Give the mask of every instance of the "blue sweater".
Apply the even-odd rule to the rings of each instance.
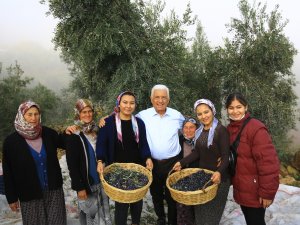
[[[108,165],[114,162],[115,156],[116,145],[118,141],[117,137],[117,133],[115,121],[115,115],[112,115],[105,119],[105,126],[101,128],[100,129],[98,133],[96,147],[97,158],[98,160],[102,160],[104,162]],[[137,121],[139,132],[139,142],[138,147],[140,155],[141,158],[145,160],[151,157],[151,155],[148,143],[146,137],[145,123],[139,118],[135,118],[137,119]]]

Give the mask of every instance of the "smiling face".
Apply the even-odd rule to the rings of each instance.
[[[214,117],[213,113],[211,109],[208,105],[204,104],[201,104],[197,106],[196,111],[197,117],[201,124],[202,123],[204,125],[204,129],[209,129],[212,125]]]
[[[235,121],[238,121],[242,119],[247,111],[247,106],[243,105],[241,102],[236,99],[234,99],[227,108],[227,111],[229,118]]]
[[[80,121],[81,121],[87,124],[88,123],[90,123],[93,119],[93,111],[90,107],[86,107],[84,108],[80,111],[79,116]]]
[[[25,121],[29,123],[34,126],[38,125],[40,122],[40,114],[39,110],[35,107],[32,107],[28,109],[24,115],[24,117]]]
[[[120,118],[126,120],[126,119],[130,119],[133,112],[135,111],[136,105],[135,97],[131,95],[124,94],[121,98],[120,101],[119,105],[120,113]]]
[[[166,90],[162,90],[156,89],[158,90],[154,90],[153,95],[151,98],[151,102],[153,106],[158,114],[162,115],[166,112],[166,108],[167,108],[169,102],[169,98]]]
[[[183,135],[187,138],[189,139],[193,139],[195,135],[195,130],[196,132],[197,127],[194,123],[190,122],[186,122],[183,127],[182,132],[183,130]]]

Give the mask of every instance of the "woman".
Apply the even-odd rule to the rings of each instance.
[[[14,124],[16,131],[6,138],[3,145],[3,167],[5,190],[5,194],[11,210],[16,212],[21,208],[22,219],[24,225],[37,225],[66,224],[66,213],[64,197],[62,186],[63,182],[59,162],[57,156],[57,148],[63,146],[61,139],[56,131],[41,125],[41,119],[40,108],[35,102],[27,101],[20,105],[15,120]]]
[[[198,123],[197,122],[194,118],[190,117],[186,117],[183,123],[182,128],[182,134],[180,134],[179,139],[182,151],[182,156],[185,157],[189,155],[193,151],[194,143],[195,131],[196,131],[198,127]],[[192,206],[185,205],[180,203],[177,203],[177,224],[191,225],[195,224],[194,211],[194,207]],[[197,168],[198,166],[198,161],[196,160],[188,165],[189,168]]]
[[[153,166],[150,151],[146,137],[146,132],[144,122],[140,119],[134,116],[133,113],[136,107],[136,97],[132,92],[126,91],[118,95],[115,111],[115,113],[105,119],[105,126],[100,129],[97,139],[97,147],[96,147],[98,162],[98,172],[102,174],[104,167],[104,163],[108,165],[115,162],[124,163],[135,163],[143,165],[146,164],[147,169],[152,169]],[[115,225],[122,225],[127,224],[127,220],[128,208],[130,208],[132,224],[140,224],[140,220],[142,209],[143,201],[141,200],[137,202],[129,204],[115,202]]]
[[[109,212],[109,203],[107,195],[105,194],[100,182],[99,176],[97,172],[97,164],[95,151],[98,128],[93,121],[94,109],[92,103],[86,99],[78,99],[74,108],[75,112],[75,123],[77,130],[70,135],[67,135],[66,140],[66,157],[71,179],[72,189],[77,191],[78,203],[80,214],[79,218],[82,225],[91,224],[112,224]]]
[[[233,195],[236,202],[240,204],[246,221],[248,225],[264,225],[265,209],[271,205],[273,201],[279,185],[279,161],[272,141],[267,129],[263,123],[256,119],[252,118],[245,127],[242,132],[240,138],[240,142],[237,151],[238,153],[236,169],[236,173],[234,177],[232,177],[233,191]],[[239,93],[233,93],[228,96],[225,104],[230,121],[230,123],[227,128],[230,135],[230,144],[234,141],[243,123],[251,115],[248,111],[248,104],[245,98]]]
[[[200,99],[195,102],[194,107],[198,120],[199,118],[200,126],[195,135],[195,149],[192,153],[181,160],[174,165],[173,169],[177,171],[188,164],[198,159],[199,161],[199,167],[213,171],[215,171],[212,175],[211,179],[213,183],[219,184],[218,190],[215,198],[210,202],[203,204],[194,206],[195,220],[197,224],[219,224],[224,210],[230,185],[228,172],[229,136],[227,130],[215,117],[216,111],[212,101],[205,99]]]

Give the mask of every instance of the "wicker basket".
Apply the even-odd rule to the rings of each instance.
[[[152,174],[149,170],[142,166],[134,163],[114,163],[104,168],[104,170],[102,174],[100,174],[100,178],[105,192],[112,200],[122,203],[131,203],[136,202],[142,199],[146,194],[152,181]],[[145,175],[148,179],[148,184],[140,188],[132,190],[123,190],[112,186],[106,182],[104,178],[105,174],[110,172],[111,171],[112,171],[114,166],[119,166],[125,169],[128,169],[139,172]]]
[[[178,202],[187,205],[195,205],[202,204],[206,203],[210,201],[215,197],[217,192],[218,186],[217,184],[214,184],[202,190],[192,191],[179,191],[175,189],[174,190],[171,186],[179,180],[200,170],[204,170],[204,172],[213,174],[212,173],[214,172],[209,170],[197,168],[187,168],[180,171],[178,171],[168,176],[167,181],[166,179],[166,184],[170,192],[173,199]]]

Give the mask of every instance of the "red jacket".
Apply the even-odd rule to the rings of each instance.
[[[279,162],[275,148],[267,129],[263,123],[258,120],[252,118],[244,128],[241,134],[240,141],[237,152],[238,152],[236,171],[236,175],[232,178],[233,190],[233,194],[235,201],[239,204],[244,206],[258,208],[263,206],[259,202],[259,197],[266,199],[273,200],[278,189],[279,185]],[[234,141],[245,119],[249,117],[249,112],[241,121],[231,121],[227,128],[230,135],[230,144]]]

